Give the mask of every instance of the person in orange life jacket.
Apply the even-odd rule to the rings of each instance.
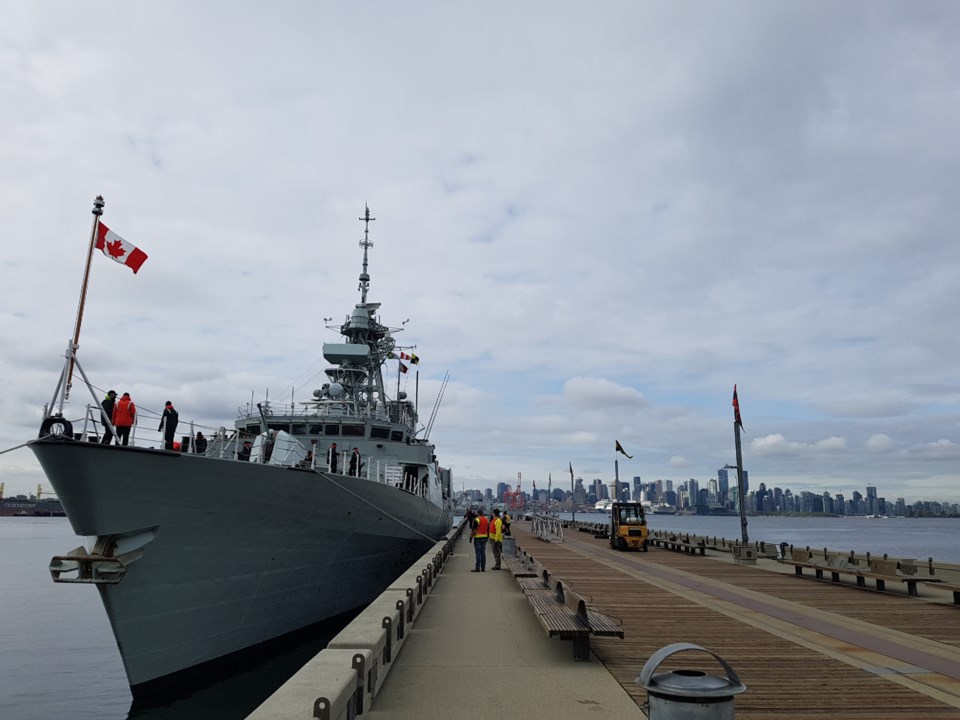
[[[349,463],[349,475],[356,477],[359,477],[362,464],[358,447],[354,447],[351,456]]]
[[[112,421],[115,427],[117,434],[118,443],[126,447],[129,443],[130,431],[136,420],[136,408],[131,398],[130,394],[125,392],[119,401],[114,405]]]
[[[493,517],[489,527],[489,539],[492,545],[495,563],[491,570],[501,570],[501,565],[503,530],[503,522],[500,516],[500,509],[496,507],[493,511]]]
[[[470,572],[485,572],[486,558],[486,546],[489,534],[489,522],[486,516],[479,513],[474,522],[471,532],[471,539],[474,543],[476,558],[476,567]]]
[[[327,459],[330,472],[335,473],[337,472],[338,462],[338,452],[336,443],[332,443],[328,451]]]
[[[100,442],[102,444],[110,445],[113,438],[113,434],[110,428],[107,424],[108,420],[112,424],[114,406],[116,401],[116,390],[109,390],[101,404],[104,429],[104,434]]]
[[[164,449],[173,451],[175,434],[178,423],[178,412],[175,410],[171,401],[166,401],[165,406],[158,429],[164,431]]]

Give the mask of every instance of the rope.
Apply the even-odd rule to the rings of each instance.
[[[315,473],[326,479],[331,483],[377,511],[380,512],[403,527],[431,542],[436,542],[435,538],[429,536],[413,527],[381,508],[336,481],[331,477],[320,472],[314,469]]]
[[[29,441],[22,444],[0,451],[0,455],[25,447],[32,441]],[[49,434],[42,436],[37,439],[41,439],[52,436]]]

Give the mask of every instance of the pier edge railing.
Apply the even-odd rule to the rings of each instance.
[[[908,574],[922,575],[960,582],[960,564],[939,561],[932,557],[922,559],[899,556],[883,553],[881,559],[897,563],[897,569]],[[694,534],[676,531],[651,529],[649,537],[654,540],[683,542],[698,545],[702,543],[710,550],[734,554],[745,545],[741,540],[715,536]],[[839,558],[844,559],[851,564],[869,567],[872,561],[879,559],[876,553],[805,546],[795,548],[809,551],[813,557],[827,563]],[[756,540],[747,543],[757,557],[770,560],[789,559],[792,555],[795,545],[784,542],[777,543],[761,540]],[[598,523],[594,521],[567,521],[561,521],[564,527],[594,531],[609,527],[609,523]]]

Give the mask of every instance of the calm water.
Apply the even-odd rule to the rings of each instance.
[[[133,707],[122,663],[97,591],[89,585],[53,584],[47,569],[51,556],[65,553],[81,544],[65,518],[22,518],[0,517],[0,717],[4,720],[35,720],[61,717],[80,720],[234,720],[245,717],[319,651],[341,627],[329,626],[319,634],[311,631],[281,650],[237,664],[228,676],[210,677],[205,686],[186,689],[178,696],[156,701],[150,705]]]
[[[211,678],[209,684],[153,707],[133,707],[120,658],[97,592],[88,586],[52,583],[47,568],[50,558],[80,545],[65,518],[0,518],[0,719],[27,720],[68,717],[74,720],[230,720],[243,718],[323,647],[336,628],[323,637],[308,637],[286,650],[243,664],[228,678]],[[960,563],[960,546],[955,539],[960,519],[773,518],[748,518],[749,539],[872,553]],[[651,528],[734,538],[740,537],[739,517],[650,516]],[[605,516],[577,513],[577,519],[602,521]]]
[[[748,517],[748,536],[751,542],[762,541],[777,544],[784,542],[802,547],[823,548],[839,551],[850,551],[924,560],[931,557],[940,562],[960,564],[960,547],[955,534],[960,528],[960,519],[946,518],[928,518],[918,519],[896,518],[832,517]],[[732,540],[741,538],[740,516],[723,516],[651,515],[647,519],[652,530],[667,530],[722,537]],[[604,521],[604,515],[577,513],[577,519]],[[561,517],[570,518],[570,513],[562,513]]]

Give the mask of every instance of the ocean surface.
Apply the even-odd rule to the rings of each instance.
[[[302,633],[281,649],[239,662],[225,673],[207,678],[202,686],[185,688],[181,693],[134,706],[117,648],[96,588],[86,584],[54,584],[47,569],[51,556],[64,554],[82,544],[82,539],[74,535],[66,518],[32,518],[0,517],[0,720],[36,720],[60,717],[72,720],[235,720],[244,718],[317,653],[341,628],[345,621]]]
[[[309,633],[282,650],[240,664],[223,677],[211,677],[203,687],[186,688],[182,693],[148,705],[133,706],[122,663],[96,589],[87,585],[53,584],[47,569],[51,556],[65,553],[81,544],[65,518],[1,518],[0,523],[0,717],[4,720],[34,720],[64,717],[76,720],[238,720],[244,718],[324,646],[340,628],[328,628],[323,634]],[[960,519],[896,519],[785,517],[752,517],[747,519],[750,540],[889,555],[960,564],[960,544],[955,540]],[[740,517],[668,516],[650,515],[650,528],[739,539]],[[605,515],[577,513],[577,520],[605,521]]]

